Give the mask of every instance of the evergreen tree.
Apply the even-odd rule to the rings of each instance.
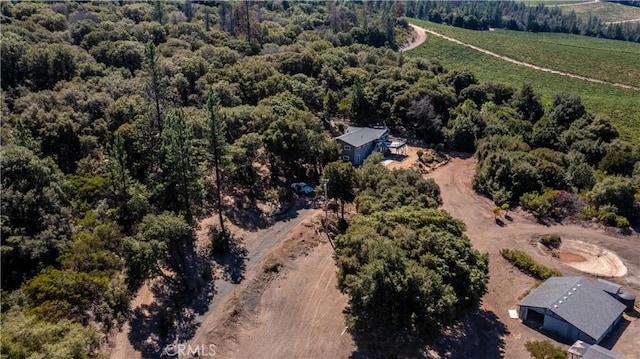
[[[216,181],[215,186],[216,202],[222,234],[226,236],[222,211],[222,206],[221,169],[227,145],[225,134],[227,125],[219,113],[219,100],[215,92],[211,90],[209,93],[207,103],[209,135],[209,146],[212,156],[213,167]]]
[[[196,165],[194,153],[193,136],[184,119],[183,111],[176,111],[167,116],[165,129],[162,136],[164,157],[163,166],[165,197],[165,208],[173,208],[174,202],[177,210],[183,211],[187,223],[192,224],[194,211],[198,209],[201,201],[203,191]]]

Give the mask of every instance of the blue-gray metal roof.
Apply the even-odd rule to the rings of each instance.
[[[581,359],[625,359],[622,356],[609,350],[597,345],[592,345],[586,350]]]
[[[621,285],[602,279],[597,279],[594,285],[608,293],[613,294],[618,294],[621,288]]]
[[[389,130],[386,128],[354,127],[350,126],[344,134],[340,136],[336,137],[336,140],[340,140],[354,147],[359,147],[370,142],[372,142],[382,137]]]
[[[614,299],[597,286],[580,277],[551,277],[539,287],[520,302],[519,306],[526,306],[546,308],[584,333],[597,340],[604,334],[612,323],[618,318],[625,308],[623,304]]]
[[[577,285],[582,277],[551,277],[528,295],[518,304],[524,306],[546,308],[550,308],[565,292],[566,294],[568,288],[572,288]]]

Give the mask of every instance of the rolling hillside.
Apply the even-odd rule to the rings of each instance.
[[[640,71],[631,58],[640,58],[640,45],[631,43],[561,34],[537,34],[503,31],[479,32],[455,28],[412,19],[411,22],[476,46],[525,62],[598,79],[627,83],[631,85],[640,85]],[[480,81],[492,81],[506,84],[518,88],[524,83],[529,83],[541,94],[543,102],[547,106],[552,102],[554,94],[565,92],[579,95],[590,112],[607,114],[621,132],[623,137],[627,139],[640,140],[640,92],[586,81],[540,71],[506,62],[494,57],[435,36],[427,36],[426,42],[420,47],[407,53],[408,56],[420,56],[436,58],[447,68],[465,68],[475,73]],[[573,44],[573,51],[561,53],[562,44]],[[585,48],[599,49],[603,52],[589,52]],[[607,57],[604,56],[605,49],[613,53]],[[553,59],[556,56],[562,56],[562,60]]]

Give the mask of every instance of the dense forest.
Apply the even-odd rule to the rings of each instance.
[[[100,345],[129,318],[128,303],[142,284],[154,278],[172,294],[160,334],[166,343],[176,339],[172,329],[181,311],[211,283],[210,254],[194,244],[194,231],[200,219],[213,213],[242,225],[233,214],[247,209],[265,213],[292,198],[289,183],[302,180],[315,185],[325,170],[338,176],[343,169],[335,163],[340,149],[332,139],[348,124],[387,125],[395,133],[433,143],[435,147],[474,152],[477,147],[480,163],[475,185],[499,203],[519,201],[537,213],[551,192],[551,208],[558,208],[556,193],[566,194],[580,204],[574,210],[623,227],[638,219],[640,168],[638,144],[623,143],[604,116],[587,114],[577,98],[562,94],[546,112],[531,88],[513,89],[500,84],[479,83],[469,71],[448,69],[429,59],[408,59],[396,51],[410,28],[403,17],[410,2],[214,2],[1,2],[2,115],[0,162],[2,173],[2,355],[24,359],[36,351],[49,358],[100,357]],[[485,289],[480,274],[487,262],[469,248],[460,223],[434,209],[440,201],[432,188],[404,173],[411,185],[420,183],[426,203],[412,210],[421,213],[406,229],[428,241],[441,234],[454,239],[460,255],[478,264],[468,301],[447,303],[443,325],[459,317],[450,311],[471,308]],[[351,202],[357,196],[358,212],[370,208],[355,224],[361,227],[376,218],[375,189],[353,181],[353,190],[331,195]],[[424,266],[408,244],[399,242],[390,249],[399,257],[398,268]],[[460,290],[443,271],[441,291],[446,291],[449,299]],[[360,240],[348,230],[343,251]],[[437,332],[428,323],[412,323],[423,327],[418,333]],[[378,174],[372,177],[386,182],[401,181]],[[354,332],[371,323],[354,321]],[[435,222],[428,230],[415,226]],[[426,266],[429,275],[440,267]],[[342,289],[351,294],[348,283]]]
[[[561,8],[552,6],[552,4],[539,4],[535,6],[528,6],[525,2],[503,1],[427,1],[411,0],[406,2],[406,16],[418,18],[431,21],[474,30],[486,30],[493,28],[522,31],[566,33],[636,42],[640,42],[640,23],[636,22],[605,24],[597,16],[591,16],[586,20],[577,16],[574,11],[564,15]],[[632,1],[627,5],[637,6],[637,2]]]

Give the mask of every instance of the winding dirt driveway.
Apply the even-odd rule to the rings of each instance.
[[[451,37],[442,34],[432,30],[423,28],[413,24],[410,24],[414,29],[417,35],[417,38],[420,39],[420,34],[428,33],[432,35],[437,36],[449,41],[475,50],[502,60],[511,63],[521,66],[527,67],[541,71],[591,82],[613,86],[626,89],[640,91],[640,87],[614,82],[606,81],[594,78],[587,77],[553,69],[539,66],[531,63],[524,62],[505,56],[496,53],[461,41]],[[426,34],[423,39],[415,42],[402,49],[401,51],[407,51],[416,47],[423,43],[426,38]]]
[[[454,157],[450,163],[427,175],[438,183],[444,203],[442,207],[454,216],[464,221],[467,227],[467,234],[476,249],[482,252],[497,253],[503,248],[521,248],[530,252],[548,265],[576,275],[582,274],[541,253],[536,253],[532,245],[532,236],[540,234],[558,234],[564,239],[573,239],[600,246],[617,254],[628,268],[628,275],[618,280],[627,286],[640,292],[640,248],[639,244],[640,236],[636,233],[629,236],[619,236],[610,234],[598,226],[593,228],[572,224],[543,225],[538,223],[532,215],[519,209],[509,211],[510,220],[504,220],[504,226],[497,225],[494,219],[492,210],[494,206],[492,201],[474,192],[472,188],[472,180],[477,162],[475,158]]]
[[[415,25],[411,24],[409,25],[414,29],[413,36],[409,42],[401,47],[401,48],[398,50],[402,52],[411,50],[423,44],[426,40],[426,36],[425,29]]]

